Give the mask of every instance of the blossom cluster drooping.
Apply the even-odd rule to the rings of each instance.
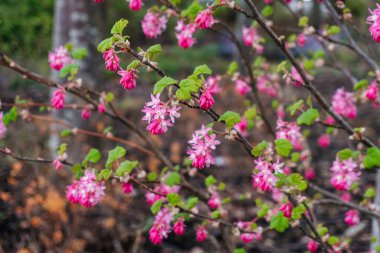
[[[284,215],[284,217],[290,218],[292,213],[293,208],[293,204],[290,202],[288,202],[284,204],[280,207],[281,212],[282,211]]]
[[[373,38],[373,40],[379,43],[380,41],[380,5],[376,3],[377,7],[375,10],[369,10],[371,15],[367,18],[367,21],[370,25],[369,31],[371,34]]]
[[[277,123],[276,132],[276,139],[285,139],[289,140],[296,150],[301,150],[302,148],[302,135],[300,131],[300,127],[298,126],[296,122],[287,122],[280,119],[279,119]]]
[[[359,212],[353,208],[345,213],[345,217],[344,220],[349,226],[353,226],[358,224],[360,221]]]
[[[176,193],[180,190],[179,186],[175,186],[171,187],[165,184],[159,184],[154,188],[154,192],[164,195],[167,195],[172,192],[175,193]],[[149,205],[151,205],[155,203],[157,201],[165,198],[165,197],[151,192],[147,192],[145,195],[146,200]]]
[[[155,38],[164,32],[167,26],[167,23],[168,19],[166,15],[160,15],[160,13],[149,11],[148,11],[144,17],[141,22],[143,31],[146,36],[146,37],[151,39]]]
[[[168,235],[171,231],[171,224],[170,224],[173,219],[173,217],[171,214],[169,209],[165,208],[163,208],[163,209],[159,211],[155,217],[154,223],[152,227],[149,232],[149,238],[152,243],[157,245],[161,243]]]
[[[249,243],[253,241],[254,240],[258,241],[262,239],[262,234],[263,230],[262,227],[258,227],[253,231],[255,232],[245,233],[241,233],[240,237],[243,243]],[[246,222],[240,221],[236,224],[239,229],[247,231],[250,231],[252,226],[252,222]]]
[[[163,103],[160,99],[160,93],[155,96],[151,95],[151,101],[146,103],[142,111],[146,115],[141,119],[147,121],[149,125],[148,124],[147,130],[152,134],[157,135],[164,134],[168,129],[170,127],[175,123],[175,118],[180,118],[180,114],[178,111],[182,108],[177,106],[177,102],[173,100],[167,101],[169,102]]]
[[[242,35],[243,41],[246,46],[255,48],[255,49],[258,54],[262,54],[264,49],[264,47],[259,43],[260,41],[260,36],[254,26],[249,26],[251,27],[244,27],[242,33]]]
[[[62,162],[67,158],[67,154],[65,153],[62,154],[57,156],[55,160],[54,158],[53,165],[56,170],[61,170],[63,168],[63,164]]]
[[[187,152],[189,155],[189,159],[192,160],[192,166],[203,170],[204,166],[209,167],[211,164],[215,164],[215,159],[212,155],[213,150],[215,150],[216,146],[220,144],[220,141],[216,139],[216,134],[210,134],[212,131],[212,129],[203,125],[202,125],[201,129],[196,131],[193,135],[193,139],[189,141],[190,146]]]
[[[300,33],[302,34],[298,34],[300,35],[298,36],[296,42],[297,40],[297,44],[301,47],[304,47],[305,46],[307,42],[307,38],[305,34],[304,33]]]
[[[208,233],[206,229],[205,230],[205,226],[200,226],[197,231],[196,234],[196,239],[198,242],[202,242],[206,240],[207,239]]]
[[[342,116],[345,116],[351,119],[355,119],[357,115],[357,111],[355,103],[354,93],[345,91],[344,88],[339,88],[335,93],[332,98],[332,106],[334,111],[338,114]]]
[[[212,14],[213,14],[211,9],[209,8],[207,8],[199,13],[196,18],[195,21],[195,22],[200,29],[205,29],[210,28],[214,25],[213,24],[217,23]]]
[[[369,85],[365,93],[366,97],[369,101],[376,101],[378,97],[378,90],[377,81],[375,81]]]
[[[262,75],[257,78],[257,80],[256,84],[259,92],[269,95],[271,97],[275,97],[277,92],[276,91],[275,87],[273,85],[273,81],[271,81],[267,75]]]
[[[64,88],[62,87],[58,87],[58,89],[54,91],[53,96],[51,100],[51,104],[53,105],[55,109],[59,110],[63,108],[65,104],[65,94],[66,92]]]
[[[106,51],[103,53],[103,57],[105,61],[106,65],[106,69],[110,71],[115,72],[119,69],[120,60],[116,53],[115,52],[113,48],[110,48],[110,49]]]
[[[196,43],[196,39],[193,36],[193,35],[197,30],[197,25],[194,23],[187,24],[183,23],[181,20],[177,22],[177,26],[175,27],[176,33],[176,37],[178,41],[178,45],[183,48],[185,49],[190,47],[194,45]]]
[[[7,130],[7,129],[3,121],[3,112],[0,112],[0,139],[3,139],[5,137]]]
[[[359,177],[361,173],[359,172],[357,168],[358,166],[356,162],[351,158],[341,161],[337,158],[333,163],[333,166],[331,167],[332,175],[330,181],[334,188],[338,190],[349,190],[351,186]]]
[[[137,70],[132,68],[129,70],[122,70],[118,71],[118,73],[121,77],[120,82],[121,86],[125,89],[131,90],[135,88],[136,87],[137,71]]]
[[[129,8],[134,11],[139,11],[141,8],[143,4],[141,0],[129,0]]]
[[[319,243],[315,241],[312,239],[310,239],[307,245],[308,250],[311,252],[317,252],[319,247]]]
[[[275,175],[277,173],[282,173],[282,170],[283,164],[278,161],[274,163],[273,164],[269,162],[264,160],[260,157],[258,159],[254,161],[256,165],[254,169],[258,171],[252,176],[253,179],[252,184],[253,182],[253,186],[261,190],[262,191],[269,191],[273,189],[278,179]]]
[[[246,81],[242,79],[239,79],[236,81],[236,85],[235,89],[237,93],[243,96],[252,90],[251,88]]]
[[[241,121],[240,122],[236,124],[234,128],[244,137],[246,137],[248,134],[248,123],[245,117],[241,117]]]
[[[65,47],[61,46],[57,48],[56,47],[55,52],[49,52],[48,60],[51,68],[56,70],[60,70],[66,65],[71,63],[72,61],[71,57],[68,55],[68,51]]]
[[[67,186],[66,196],[69,201],[73,203],[79,203],[86,207],[91,207],[97,204],[102,199],[105,194],[104,192],[105,188],[104,181],[99,182],[93,170],[86,170],[84,176],[81,177],[79,181],[74,181],[72,185]]]
[[[201,108],[205,110],[207,110],[211,108],[215,103],[214,97],[213,97],[215,94],[220,92],[220,88],[218,85],[220,79],[219,75],[215,77],[210,77],[204,82],[203,87],[203,91],[200,97],[199,102]]]

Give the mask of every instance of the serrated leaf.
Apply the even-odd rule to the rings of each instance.
[[[188,90],[181,88],[176,91],[176,96],[178,100],[187,100],[191,99],[191,94]]]
[[[352,150],[351,150],[347,148],[345,149],[344,149],[340,151],[337,153],[337,157],[338,157],[340,161],[346,160],[352,157],[353,155],[353,154]]]
[[[162,199],[155,201],[151,207],[151,211],[155,216],[161,209],[162,203]]]
[[[318,224],[317,229],[318,234],[322,237],[328,233],[328,229],[322,225],[320,224]]]
[[[375,190],[374,188],[371,188],[367,189],[364,195],[365,198],[373,198],[375,195]]]
[[[181,202],[181,196],[179,194],[172,192],[171,192],[167,195],[167,199],[170,205],[174,207],[180,204]]]
[[[116,175],[120,177],[124,176],[126,174],[130,174],[137,165],[138,165],[138,161],[133,161],[125,160],[127,161],[123,161],[117,169],[116,171]]]
[[[106,51],[112,47],[113,43],[113,39],[112,37],[110,38],[105,39],[98,44],[97,48],[98,52],[104,53]]]
[[[127,70],[136,69],[137,69],[140,64],[140,61],[138,60],[134,60],[127,66]]]
[[[187,209],[191,209],[195,207],[199,201],[199,198],[197,197],[191,197],[187,200],[186,205],[186,207]]]
[[[160,44],[155,44],[157,45],[154,45],[148,48],[146,52],[149,59],[151,60],[155,57],[154,56],[162,52],[162,48]]]
[[[229,129],[233,128],[236,124],[240,122],[241,120],[240,114],[232,111],[228,111],[224,113],[223,113],[218,120],[219,122],[224,121],[226,125],[227,128]]]
[[[285,61],[283,61],[279,64],[277,65],[276,72],[281,73],[281,72],[285,72],[287,63],[286,59]]]
[[[266,203],[263,204],[262,205],[261,203],[260,208],[257,213],[257,216],[260,218],[265,217],[269,210],[269,205]]]
[[[304,124],[310,126],[319,116],[319,112],[318,110],[314,108],[311,108],[301,114],[297,119],[297,124],[300,125]]]
[[[294,208],[293,208],[291,216],[292,219],[296,220],[300,219],[305,212],[306,212],[306,208],[303,204],[299,204],[301,205],[298,205]]]
[[[88,53],[86,48],[77,48],[79,49],[75,49],[72,54],[72,57],[75,59],[81,60],[85,57],[86,57]]]
[[[109,92],[106,94],[105,101],[109,103],[113,101],[114,99],[114,94],[111,92]]]
[[[3,115],[3,122],[5,126],[9,126],[9,124],[12,120],[14,123],[17,119],[18,114],[17,109],[16,107],[12,107],[10,111],[4,114]]]
[[[60,136],[64,138],[65,137],[69,136],[71,134],[71,130],[67,129],[65,129],[61,131]]]
[[[121,19],[115,23],[111,30],[111,34],[117,34],[122,35],[122,33],[124,29],[127,25],[128,24],[128,20],[125,19]]]
[[[340,33],[341,30],[339,26],[332,25],[334,26],[329,27],[327,31],[329,36]]]
[[[175,185],[177,185],[181,183],[181,178],[179,173],[175,172],[171,172],[165,180],[165,184],[171,187]]]
[[[199,85],[198,87],[197,82],[191,79],[183,79],[185,80],[181,80],[179,84],[180,88],[189,92],[190,93],[197,93],[199,89]]]
[[[255,157],[259,157],[261,155],[265,148],[269,147],[269,146],[268,142],[264,141],[262,141],[251,150],[251,154],[255,156]]]
[[[127,151],[123,148],[119,146],[118,146],[114,149],[109,151],[108,154],[108,158],[106,162],[106,168],[110,168],[112,164],[113,163],[118,159],[124,156],[125,156],[126,152]]]
[[[364,80],[361,80],[357,83],[354,85],[354,89],[355,91],[360,89],[365,88],[368,86],[368,80],[366,79],[362,79]]]
[[[267,5],[261,10],[261,14],[265,17],[268,17],[272,15],[273,13],[273,7],[271,5]]]
[[[298,26],[302,27],[306,27],[308,26],[309,18],[306,16],[304,16],[300,18],[298,24]]]
[[[299,191],[303,191],[307,189],[307,183],[301,175],[297,173],[293,173],[287,177],[287,183],[291,186],[296,187]]]
[[[301,99],[299,100],[288,107],[288,110],[290,113],[292,117],[299,108],[300,110],[300,108],[303,104],[304,103],[303,99]]]
[[[99,181],[103,179],[107,181],[110,177],[112,174],[112,170],[108,169],[103,169],[103,171],[102,169],[98,175],[98,179]]]
[[[199,65],[201,66],[197,66],[194,71],[193,74],[194,75],[199,75],[206,74],[211,75],[212,73],[211,69],[206,65]]]
[[[339,242],[339,238],[335,236],[330,236],[328,239],[328,243],[329,245],[333,245]]]
[[[150,172],[147,176],[147,180],[149,181],[153,181],[157,179],[158,176],[156,172]]]
[[[96,163],[100,160],[101,156],[101,154],[99,150],[95,148],[92,148],[88,153],[85,158],[84,161],[87,161],[92,163]]]
[[[164,89],[170,85],[176,84],[177,82],[176,80],[170,77],[166,76],[162,78],[157,82],[155,83],[154,87],[153,94],[156,95],[159,93],[162,93]]]
[[[276,150],[277,154],[284,157],[288,157],[291,151],[294,148],[290,141],[286,139],[276,139],[275,142]]]
[[[198,1],[194,1],[192,4],[182,11],[181,10],[181,15],[182,17],[186,17],[191,21],[193,21],[199,12],[203,9],[201,5],[200,5]]]
[[[209,176],[205,179],[205,185],[208,187],[212,185],[216,184],[217,181],[214,176],[211,175]]]
[[[380,167],[380,150],[376,147],[371,147],[367,149],[367,154],[364,158],[363,160],[363,164],[365,168],[370,169],[376,167]]]
[[[229,65],[228,67],[227,74],[231,76],[237,71],[238,67],[238,65],[236,61],[232,61]]]
[[[270,228],[273,229],[274,229],[279,232],[284,232],[289,226],[289,221],[284,215],[282,211],[280,211],[276,213],[277,214],[273,216],[270,221]]]
[[[59,76],[61,78],[67,77],[65,76],[70,75],[70,77],[72,77],[78,72],[79,68],[79,66],[75,64],[69,64],[65,65],[60,71]]]

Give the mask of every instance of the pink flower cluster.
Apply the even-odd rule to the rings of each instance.
[[[115,72],[119,69],[120,60],[116,53],[115,52],[113,48],[110,48],[110,49],[106,51],[103,53],[103,57],[105,61],[106,67],[106,69],[110,71]]]
[[[268,95],[271,97],[275,97],[276,95],[276,90],[274,86],[272,85],[273,81],[270,80],[268,76],[264,75],[262,75],[257,78],[257,82],[256,83],[258,91]]]
[[[235,129],[244,137],[246,137],[248,134],[248,125],[247,121],[245,117],[241,117],[241,121],[234,126]]]
[[[203,87],[203,91],[199,99],[200,107],[205,110],[209,110],[215,103],[215,101],[213,97],[215,94],[220,92],[220,88],[218,85],[220,79],[219,75],[214,77],[210,77],[204,82]]]
[[[139,72],[135,69],[131,68],[130,70],[122,70],[118,71],[118,74],[121,75],[120,83],[124,89],[133,90],[136,86],[137,72]]]
[[[212,155],[212,151],[216,149],[216,145],[220,145],[220,141],[216,139],[216,134],[210,134],[212,129],[203,125],[200,130],[196,130],[194,134],[192,139],[188,143],[191,145],[186,153],[189,154],[189,159],[192,160],[192,166],[201,169],[205,166],[209,168],[211,164],[215,164],[215,159]]]
[[[139,11],[141,9],[142,5],[143,5],[141,0],[129,0],[129,8],[134,11]]]
[[[365,93],[366,97],[369,101],[376,101],[378,97],[378,90],[377,81],[374,81],[373,83],[369,85]]]
[[[380,42],[380,5],[376,3],[377,7],[375,10],[369,10],[370,14],[371,14],[367,19],[368,24],[370,24],[369,32],[370,32],[372,36],[374,41],[379,42]]]
[[[330,143],[330,135],[326,134],[321,135],[318,139],[318,141],[317,141],[319,146],[323,148],[325,148],[329,147]]]
[[[307,42],[307,38],[305,34],[301,33],[300,35],[299,33],[299,37],[298,35],[296,42],[297,40],[297,44],[301,47],[304,47],[305,46]]]
[[[133,187],[132,183],[128,182],[122,182],[121,186],[122,186],[123,191],[125,194],[129,194],[133,193],[134,190]]]
[[[168,19],[166,15],[160,15],[159,13],[151,12],[153,11],[148,11],[144,17],[141,22],[142,26],[143,33],[147,36],[146,37],[151,39],[156,37],[163,33],[167,26],[167,23]]]
[[[169,209],[165,208],[164,208],[159,211],[155,217],[154,223],[149,232],[149,238],[152,243],[156,245],[161,243],[168,235],[171,231],[171,224],[170,224],[173,219],[173,217],[171,214]]]
[[[82,119],[86,120],[90,118],[91,116],[91,105],[89,106],[85,106],[81,112],[81,115]]]
[[[290,218],[292,213],[293,208],[293,204],[290,202],[288,202],[284,204],[280,207],[280,211],[282,211],[284,215],[284,217]]]
[[[168,129],[170,127],[175,123],[175,118],[180,118],[180,114],[178,111],[182,108],[177,106],[175,102],[169,102],[163,103],[160,99],[160,93],[155,96],[151,95],[151,101],[146,103],[142,111],[146,115],[141,119],[147,121],[149,125],[148,125],[147,129],[150,133],[155,135],[164,134]]]
[[[183,219],[182,217],[180,218],[175,222],[173,226],[173,230],[176,235],[183,235],[185,231],[184,217]]]
[[[302,135],[300,131],[300,127],[295,123],[297,122],[287,122],[280,119],[279,119],[277,123],[276,132],[276,139],[285,139],[289,140],[296,150],[301,150],[302,148]]]
[[[257,53],[262,55],[264,48],[259,42],[260,42],[260,37],[255,27],[253,26],[249,26],[251,27],[244,27],[242,33],[242,35],[243,41],[246,46],[255,48]]]
[[[254,232],[255,233],[242,233],[240,236],[241,240],[245,243],[249,243],[253,241],[254,240],[258,241],[262,239],[262,227],[258,227]],[[246,222],[240,221],[237,223],[237,227],[242,230],[250,231],[251,230],[252,222]]]
[[[353,208],[345,213],[345,217],[344,220],[349,226],[353,226],[358,224],[360,221],[359,212]]]
[[[218,194],[216,193],[214,193],[211,197],[208,202],[208,204],[211,209],[215,209],[219,208],[219,207],[221,204],[221,200]]]
[[[176,37],[178,40],[178,45],[183,48],[185,49],[190,47],[194,45],[196,43],[196,39],[192,37],[194,36],[193,35],[197,30],[197,25],[194,23],[187,24],[183,23],[181,20],[177,22],[177,26],[175,27],[176,33]]]
[[[214,25],[213,24],[217,23],[212,14],[213,14],[211,9],[209,8],[207,8],[199,13],[196,18],[195,21],[195,22],[200,29],[205,29],[210,28]]]
[[[311,239],[310,239],[308,243],[307,242],[307,247],[310,252],[317,252],[319,247],[319,243]]]
[[[359,172],[357,168],[358,166],[356,162],[351,158],[341,161],[337,158],[333,163],[333,165],[330,170],[332,171],[332,175],[330,181],[334,188],[341,191],[345,190],[349,190],[351,186],[359,177],[361,173]]]
[[[180,188],[177,186],[170,187],[170,186],[163,184],[158,184],[154,189],[154,191],[163,195],[167,195],[172,192],[176,193],[178,192]],[[151,192],[147,192],[145,195],[146,200],[149,205],[151,205],[155,203],[155,202],[159,200],[164,199],[164,197]]]
[[[63,108],[65,104],[65,93],[66,93],[64,88],[62,87],[58,87],[58,89],[54,91],[52,101],[51,99],[51,103],[57,111]]]
[[[48,60],[51,68],[56,70],[60,70],[66,65],[72,62],[72,60],[70,56],[68,55],[68,51],[65,47],[61,46],[57,48],[56,48],[54,54],[53,52],[49,52]]]
[[[196,239],[198,242],[202,242],[206,240],[208,235],[208,233],[204,226],[200,226],[197,231],[196,234]]]
[[[99,182],[93,170],[87,170],[84,175],[80,179],[79,181],[75,181],[72,185],[67,186],[66,196],[69,201],[73,203],[79,203],[86,207],[91,207],[97,204],[102,199],[105,194],[104,192],[105,188],[104,181]]]
[[[53,165],[56,170],[61,170],[63,168],[63,164],[62,161],[63,161],[67,158],[67,154],[65,152],[64,154],[57,156],[57,158],[53,161]]]
[[[254,169],[258,171],[252,176],[253,179],[252,184],[253,182],[253,186],[261,190],[262,191],[269,191],[273,189],[278,179],[275,175],[277,173],[282,173],[282,170],[283,164],[278,161],[275,163],[271,163],[261,159],[263,158],[259,157],[260,158],[254,161],[256,165]]]
[[[340,115],[345,116],[351,119],[355,119],[357,115],[357,111],[355,103],[354,93],[345,91],[344,88],[339,88],[335,93],[332,98],[332,106],[334,111]]]
[[[0,112],[0,139],[3,139],[5,137],[7,130],[7,129],[3,121],[3,112]]]
[[[289,84],[291,81],[295,86],[300,87],[301,87],[303,83],[304,83],[302,78],[298,71],[295,67],[292,67],[291,70],[291,74],[290,72],[291,77],[287,83]]]
[[[252,90],[250,86],[248,85],[246,81],[242,79],[239,79],[236,81],[236,85],[235,89],[237,93],[243,96]]]

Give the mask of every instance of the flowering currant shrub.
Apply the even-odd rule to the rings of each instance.
[[[376,196],[374,174],[380,167],[380,154],[378,138],[379,131],[365,131],[365,109],[379,113],[379,95],[380,69],[375,58],[358,44],[351,30],[351,22],[354,15],[344,1],[314,0],[332,19],[318,26],[312,25],[304,11],[299,10],[307,1],[288,0],[242,1],[220,0],[209,2],[170,0],[151,1],[129,0],[127,4],[132,11],[140,12],[141,22],[131,23],[126,19],[116,20],[107,37],[98,44],[99,57],[103,57],[105,70],[117,80],[117,95],[103,84],[91,89],[80,77],[80,61],[88,54],[84,48],[74,48],[70,43],[58,47],[48,54],[46,60],[54,72],[58,73],[62,81],[58,83],[27,70],[3,53],[0,54],[1,65],[52,89],[51,102],[40,107],[50,110],[80,110],[81,119],[89,123],[94,115],[120,123],[137,137],[131,140],[121,134],[117,136],[108,129],[85,130],[67,123],[62,123],[61,142],[51,159],[38,157],[25,159],[2,142],[0,149],[2,155],[28,162],[46,162],[59,173],[71,168],[72,177],[66,188],[67,205],[94,208],[101,205],[114,188],[119,187],[128,198],[142,198],[150,215],[143,235],[154,245],[162,245],[171,238],[182,237],[200,245],[225,242],[229,252],[251,252],[260,244],[269,253],[279,233],[295,234],[292,238],[301,248],[298,252],[357,252],[357,240],[372,245],[373,252],[380,252],[380,238],[370,236],[369,223],[380,219],[380,208],[374,200]],[[179,52],[200,47],[207,36],[221,36],[237,50],[236,60],[226,65],[223,71],[213,71],[212,66],[214,59],[197,66],[190,73],[182,72],[175,76],[168,75],[161,66],[165,59],[165,47],[155,43],[169,41],[171,35]],[[28,107],[34,105],[33,101],[20,102],[18,97],[12,105],[4,104],[0,116],[0,139],[5,140],[18,116],[26,122],[44,119]],[[65,138],[81,134],[113,141],[113,148],[106,151],[94,146],[84,153],[72,154]],[[361,20],[369,31],[358,31],[374,39],[369,42],[375,47],[380,40],[380,6],[368,1],[367,20]],[[352,71],[341,63],[337,51],[343,48],[363,63],[365,71]],[[119,99],[137,97],[143,102],[138,109],[139,118],[131,118],[125,106],[119,106]],[[141,29],[151,46],[144,48],[132,43],[134,29]],[[182,142],[181,159],[174,159],[162,143],[169,143]],[[284,27],[275,17],[277,11],[289,12],[296,27]],[[227,21],[227,13],[246,19],[237,33]],[[144,157],[154,157],[159,165],[159,171],[149,171],[148,158],[134,159],[133,152],[141,152]],[[177,139],[173,131],[184,125],[193,132]],[[345,83],[332,82],[336,72],[326,72],[331,67],[345,77]],[[238,180],[221,177],[222,170],[229,170]],[[275,51],[281,54],[281,60],[274,61],[268,57]],[[325,76],[325,87],[316,84],[321,72]],[[187,116],[189,111],[201,117],[197,119]],[[249,166],[240,166],[242,158]],[[92,4],[109,1],[93,0]],[[374,225],[374,231],[378,231],[378,225]],[[359,235],[365,230],[365,238]],[[225,252],[220,248],[216,252]]]

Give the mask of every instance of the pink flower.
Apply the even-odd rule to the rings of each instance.
[[[105,61],[106,65],[106,69],[110,71],[115,72],[119,69],[120,60],[116,53],[115,52],[113,48],[110,48],[110,49],[106,51],[103,53],[103,57]]]
[[[264,0],[264,3],[267,4],[271,4],[273,0]]]
[[[350,226],[352,226],[357,225],[360,221],[359,212],[357,210],[353,209],[352,209],[348,211],[347,211],[345,215],[344,221]]]
[[[173,230],[176,235],[183,235],[185,231],[185,227],[184,220],[183,218],[179,218],[175,223],[173,226]]]
[[[235,89],[237,93],[244,96],[246,94],[252,90],[250,86],[247,83],[247,82],[241,79],[239,79],[236,81],[236,85]]]
[[[178,20],[177,25],[175,28],[176,32],[176,37],[178,41],[178,45],[183,48],[185,49],[190,47],[194,45],[196,43],[196,39],[192,37],[194,36],[193,35],[197,29],[197,25],[195,23],[185,24],[181,21],[179,21]]]
[[[213,95],[217,94],[221,92],[221,88],[219,86],[219,82],[221,81],[221,77],[218,75],[214,76],[211,76],[207,78],[203,86],[205,88],[203,89],[208,89],[212,95]]]
[[[248,134],[248,124],[245,117],[242,117],[240,122],[235,125],[235,129],[244,137],[246,137]]]
[[[290,202],[288,202],[284,204],[280,207],[280,209],[283,213],[285,217],[290,218],[292,213],[293,207],[292,203]]]
[[[213,194],[211,198],[209,199],[208,204],[211,209],[217,209],[221,204],[221,200],[217,194]]]
[[[317,252],[319,247],[319,243],[311,239],[310,239],[307,245],[308,250],[311,252]]]
[[[278,179],[275,175],[275,173],[280,173],[282,172],[281,167],[284,165],[278,162],[271,164],[270,162],[263,160],[260,156],[258,159],[254,161],[256,165],[254,169],[258,171],[252,176],[252,181],[253,187],[255,187],[259,189],[264,192],[264,191],[268,191],[272,190],[278,180]]]
[[[305,177],[307,180],[311,180],[315,179],[316,175],[315,176],[315,172],[313,168],[309,168],[307,169],[306,169],[305,173]]]
[[[132,90],[133,89],[136,87],[137,71],[137,70],[132,68],[129,70],[122,70],[118,71],[118,74],[122,76],[120,80],[120,83],[124,89]]]
[[[369,9],[370,14],[371,14],[367,19],[367,23],[370,24],[369,32],[370,32],[375,42],[380,42],[380,5],[378,4],[376,4],[377,8],[374,10],[373,11]]]
[[[192,140],[189,141],[190,146],[187,151],[187,154],[189,154],[189,159],[192,160],[192,166],[201,169],[203,169],[205,165],[208,168],[211,164],[215,164],[215,160],[212,155],[212,151],[216,149],[216,145],[220,145],[220,141],[216,139],[216,135],[211,133],[212,129],[207,127],[207,128],[202,124],[202,128],[194,132]]]
[[[134,11],[139,11],[141,9],[142,5],[143,5],[141,0],[129,0],[129,8]]]
[[[326,116],[325,122],[326,124],[333,125],[335,124],[335,120],[334,119],[330,114],[327,118]]]
[[[100,182],[98,181],[94,171],[90,170],[86,170],[84,175],[80,179],[79,181],[74,181],[72,185],[67,186],[66,196],[69,201],[73,203],[79,203],[86,207],[91,207],[97,204],[104,196],[104,189],[105,191],[104,181]]]
[[[91,116],[91,111],[89,107],[90,106],[86,106],[86,108],[85,106],[81,112],[81,117],[85,120],[89,119]]]
[[[57,48],[56,48],[54,54],[53,52],[49,52],[48,60],[51,68],[56,70],[60,70],[67,64],[71,63],[72,59],[71,58],[68,54],[68,52],[66,48],[62,46],[61,46]]]
[[[318,145],[323,148],[327,148],[330,144],[330,135],[326,134],[321,135],[318,139]]]
[[[144,17],[141,22],[143,31],[147,38],[155,38],[161,34],[164,33],[162,32],[166,29],[168,18],[164,15],[161,16],[159,13],[151,12],[153,11],[148,11]]]
[[[242,242],[247,243],[248,243],[252,242],[255,236],[255,234],[251,233],[242,233],[240,237],[242,241]]]
[[[3,112],[0,112],[0,139],[3,139],[6,135],[7,129],[3,121]]]
[[[202,242],[206,240],[207,238],[208,232],[206,231],[204,226],[200,226],[197,231],[196,234],[196,239],[198,242]]]
[[[208,110],[214,105],[215,101],[212,95],[212,94],[209,89],[204,89],[201,96],[200,95],[199,103],[201,108],[205,110]]]
[[[207,8],[199,13],[196,18],[195,21],[195,22],[200,29],[205,29],[210,28],[214,25],[213,24],[217,23],[212,14],[212,10],[209,8]]]
[[[99,3],[105,1],[103,0],[92,0],[96,3]]]
[[[368,86],[367,90],[366,90],[365,94],[368,100],[373,101],[375,101],[377,99],[378,95],[378,89],[376,81],[374,82]]]
[[[164,208],[158,212],[155,218],[154,223],[152,227],[149,232],[149,238],[152,243],[157,245],[161,243],[168,235],[171,231],[171,226],[170,224],[173,219],[169,209],[165,208]]]
[[[291,73],[291,79],[290,79],[293,84],[298,87],[301,87],[303,84],[304,83],[302,78],[298,71],[295,67],[292,67],[291,71],[290,75]]]
[[[301,33],[297,38],[297,43],[300,47],[304,47],[306,45],[307,41],[307,36],[306,38],[305,34]]]
[[[52,98],[51,103],[57,111],[63,108],[65,103],[65,93],[66,93],[63,87],[58,87],[53,94],[53,98]]]
[[[249,27],[243,27],[242,36],[244,44],[249,47],[253,47],[253,46],[259,39],[260,38],[255,28],[256,27],[251,26]]]
[[[169,127],[173,126],[175,122],[175,118],[179,118],[181,113],[177,112],[182,108],[177,106],[174,102],[170,105],[170,102],[164,103],[160,101],[160,94],[157,94],[155,98],[152,94],[151,97],[152,101],[146,103],[142,111],[146,115],[141,119],[147,121],[149,125],[148,124],[147,130],[152,134],[156,135],[163,134],[167,131]]]
[[[240,237],[243,242],[245,243],[249,243],[254,240],[261,240],[262,238],[262,228],[260,227],[256,228],[253,234],[253,230],[252,233],[242,233]],[[241,230],[245,230],[247,231],[251,230],[252,222],[246,222],[240,221],[237,223],[237,227]]]
[[[105,102],[100,102],[98,105],[98,112],[101,113],[105,113],[106,111],[106,107],[104,103]]]
[[[175,186],[171,187],[164,184],[158,184],[154,189],[154,191],[163,195],[166,195],[172,192],[175,193],[177,193],[178,192],[180,188],[177,186]],[[157,201],[162,199],[166,199],[164,197],[151,192],[147,192],[145,195],[146,200],[149,205],[151,205],[155,203]]]
[[[354,93],[345,91],[344,88],[339,88],[335,93],[332,98],[332,105],[333,109],[336,113],[340,115],[345,116],[351,119],[356,118],[357,114],[357,112],[355,102]]]
[[[341,161],[337,158],[334,162],[333,165],[330,170],[332,171],[332,175],[330,181],[334,188],[338,190],[349,190],[352,184],[356,181],[357,181],[361,173],[358,171],[357,167],[358,167],[357,163],[352,160],[352,157],[347,160]]]
[[[63,166],[62,160],[63,161],[67,158],[67,154],[65,152],[64,154],[60,155],[53,161],[53,165],[56,170],[60,170],[64,167]]]
[[[276,132],[276,139],[285,139],[289,140],[296,150],[301,150],[302,148],[302,135],[300,131],[301,130],[299,126],[294,122],[287,122],[280,119],[279,119],[277,123]]]
[[[133,187],[132,183],[128,182],[122,182],[121,186],[122,186],[123,191],[125,194],[129,194],[133,192]]]
[[[283,119],[285,117],[285,113],[284,106],[281,104],[280,104],[277,109],[277,116],[279,119]]]
[[[292,0],[282,0],[287,4],[288,4],[292,2]]]
[[[341,196],[341,199],[345,201],[346,202],[350,202],[351,200],[351,196],[349,192],[343,192]]]
[[[275,97],[277,92],[276,91],[276,90],[272,83],[273,83],[273,81],[269,79],[269,77],[265,75],[262,75],[258,77],[256,83],[258,91],[268,95],[271,97]]]

